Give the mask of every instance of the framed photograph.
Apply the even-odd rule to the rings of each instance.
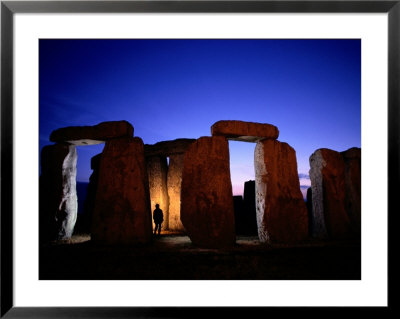
[[[376,306],[385,313],[392,304],[389,294],[389,217],[398,211],[399,171],[400,1],[193,1],[1,1],[1,317],[34,317],[186,317],[240,313],[247,316],[267,314],[278,311],[322,311],[355,307],[360,311]]]

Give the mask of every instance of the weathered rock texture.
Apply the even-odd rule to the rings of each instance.
[[[141,138],[123,138],[111,140],[106,143],[101,156],[98,184],[92,226],[92,240],[112,244],[117,243],[121,244],[144,243],[151,241],[152,235],[152,228],[148,180],[144,156],[144,147]]]
[[[176,154],[170,156],[169,161],[168,173],[167,180],[168,193],[169,201],[169,229],[173,231],[177,231],[184,232],[185,229],[181,221],[181,216],[180,212],[181,206],[181,192],[182,174],[184,159],[184,154]]]
[[[350,219],[352,230],[357,235],[361,234],[361,148],[353,148],[341,153],[343,157],[345,164],[345,188],[346,192],[345,203],[346,210]]]
[[[197,245],[203,247],[219,247],[230,246],[235,243],[235,229],[233,203],[232,188],[230,176],[229,157],[229,150],[228,141],[223,137],[201,137],[189,147],[185,154],[182,179],[181,200],[181,220],[192,242]]]
[[[256,123],[232,120],[226,121],[219,121],[215,123],[211,126],[211,132],[212,136],[223,136],[229,139],[234,140],[252,142],[256,142],[263,139],[277,139],[279,135],[279,131],[277,127],[269,124]]]
[[[358,157],[357,150],[351,150],[341,153],[328,149],[319,149],[310,156],[310,176],[312,188],[313,233],[313,237],[322,238],[342,239],[354,236],[360,224],[361,190],[361,159]]]
[[[76,171],[77,156],[76,147],[65,145],[57,144],[43,147],[41,155],[41,169],[39,198],[40,206],[40,210],[39,214],[40,218],[40,241],[43,242],[50,240],[67,239],[71,237],[73,232],[77,217]]]
[[[159,204],[160,208],[163,212],[164,221],[162,225],[163,229],[168,229],[169,219],[169,203],[167,187],[167,174],[168,168],[167,161],[166,157],[160,156],[154,156],[146,158],[147,170],[148,175],[151,207],[152,212],[155,208],[155,204]]]
[[[287,243],[300,241],[306,239],[308,235],[308,224],[307,211],[300,188],[298,174],[296,157],[294,149],[287,144],[274,140],[264,140],[257,143],[255,151],[256,193],[256,202],[258,233],[260,241],[270,243]]]
[[[151,145],[146,144],[144,148],[145,152],[146,160],[151,161],[151,158],[157,157],[169,157],[169,163],[167,177],[167,182],[168,204],[167,209],[168,217],[164,216],[165,224],[163,227],[172,231],[184,232],[185,230],[180,218],[180,208],[181,202],[180,197],[184,154],[189,146],[196,140],[194,139],[177,139],[170,141],[164,141]],[[154,207],[153,202],[151,207]]]
[[[163,141],[152,145],[148,144],[145,145],[145,157],[156,156],[168,156],[176,154],[181,154],[185,153],[186,149],[196,140],[194,139],[187,139],[181,138],[183,139],[177,139],[169,141]]]
[[[117,138],[132,137],[134,131],[133,127],[129,122],[125,121],[111,121],[107,122],[103,122],[97,125],[93,126],[85,126],[67,127],[58,129],[52,132],[50,136],[50,140],[54,142],[66,142],[70,144],[77,145],[86,145],[97,144]]]

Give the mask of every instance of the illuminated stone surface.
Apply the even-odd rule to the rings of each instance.
[[[257,143],[255,150],[256,199],[258,233],[260,241],[270,243],[289,243],[303,240],[307,238],[308,234],[308,223],[307,210],[301,193],[297,169],[296,155],[294,149],[287,144],[274,140],[264,140]]]
[[[190,145],[185,154],[181,190],[181,219],[189,237],[194,244],[203,247],[219,247],[230,246],[235,243],[235,231],[233,201],[229,162],[229,150],[228,141],[223,137],[201,137],[197,141]]]
[[[163,212],[164,220],[162,226],[163,229],[168,229],[169,203],[167,187],[167,172],[168,168],[167,163],[167,159],[162,156],[154,156],[146,158],[147,170],[148,175],[151,207],[152,212],[155,208],[155,204],[160,204],[160,208]]]
[[[123,138],[121,139],[116,139],[106,142],[104,149],[101,156],[97,192],[92,224],[92,240],[111,244],[118,243],[126,244],[137,243],[146,243],[152,240],[152,226],[147,172],[145,163],[143,141],[139,138]]]
[[[40,212],[40,239],[42,243],[49,240],[66,239],[71,238],[77,217],[76,171],[77,156],[76,147],[72,146],[56,144],[43,147],[41,154],[41,169],[39,198]]]
[[[184,227],[181,221],[180,211],[181,201],[181,190],[182,174],[184,158],[184,154],[176,154],[170,156],[169,161],[168,173],[167,182],[169,202],[169,229],[175,231],[185,231]]]
[[[144,148],[145,152],[146,160],[150,159],[155,156],[169,157],[169,162],[167,180],[168,203],[169,205],[167,208],[168,216],[164,216],[166,229],[177,231],[184,232],[185,230],[180,219],[180,207],[181,203],[180,196],[184,153],[187,149],[196,139],[177,139],[175,140],[159,142],[153,145],[146,144]],[[154,207],[153,203],[151,207]]]
[[[231,140],[245,141],[248,142],[256,142],[263,139],[277,139],[279,135],[279,131],[277,127],[273,125],[260,123],[248,122],[232,120],[223,121],[219,121],[215,123],[211,126],[211,132],[212,136],[223,136]]]
[[[97,125],[93,126],[85,126],[67,127],[58,129],[52,132],[50,136],[50,140],[54,142],[66,142],[75,145],[89,145],[102,143],[110,140],[115,138],[132,137],[134,131],[133,127],[129,122],[125,121],[111,121],[107,122],[103,122]]]
[[[312,191],[313,233],[313,237],[322,238],[328,237],[338,239],[349,237],[351,233],[351,226],[350,219],[346,211],[346,189],[345,174],[346,166],[342,154],[326,148],[316,150],[310,157],[310,175]]]

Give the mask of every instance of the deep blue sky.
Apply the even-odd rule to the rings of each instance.
[[[39,40],[39,128],[40,148],[51,143],[48,138],[52,130],[67,126],[94,125],[103,121],[128,120],[134,127],[134,135],[142,138],[146,144],[179,138],[197,138],[210,135],[210,126],[218,120],[238,120],[274,124],[281,131],[278,140],[288,143],[296,150],[299,174],[308,175],[310,155],[318,148],[329,148],[339,151],[361,146],[361,40]],[[253,157],[255,144],[230,141],[231,171],[234,193],[241,193],[244,181],[254,179]],[[78,181],[87,181],[91,173],[90,158],[102,150],[102,145],[78,147]],[[308,183],[302,178],[302,184]]]

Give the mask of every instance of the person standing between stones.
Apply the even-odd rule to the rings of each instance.
[[[156,208],[153,212],[153,218],[155,225],[154,233],[155,235],[158,229],[158,235],[160,235],[161,227],[161,225],[163,221],[163,211],[159,208],[159,204],[155,204]]]

